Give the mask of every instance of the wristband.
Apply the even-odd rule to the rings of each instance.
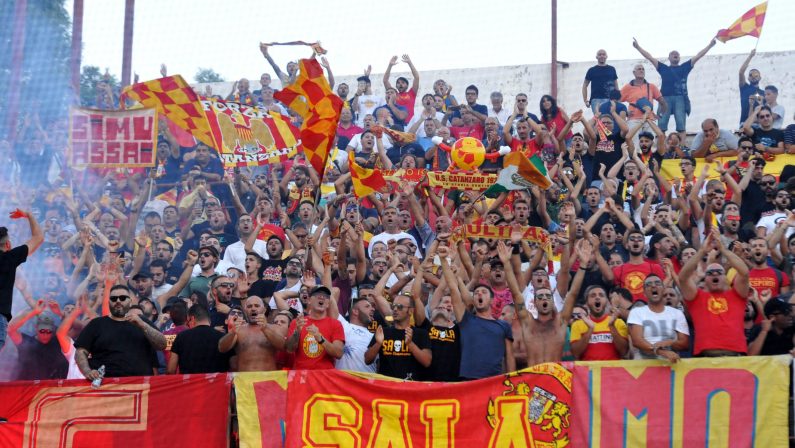
[[[326,340],[321,334],[319,341],[317,342],[322,345],[323,344],[327,341]]]
[[[521,244],[519,243],[515,243],[517,244],[513,244],[512,249],[512,254],[516,255],[521,254]]]

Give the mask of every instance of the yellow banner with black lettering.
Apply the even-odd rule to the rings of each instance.
[[[795,155],[781,154],[772,157],[770,160],[766,160],[766,164],[763,170],[765,174],[770,174],[778,177],[787,165],[795,165]],[[707,163],[704,158],[696,158],[696,166],[693,174],[697,177],[701,172],[705,163],[709,165],[708,179],[716,179],[721,177],[715,167],[717,161],[721,166],[725,166],[729,162],[738,160],[736,157],[723,157],[721,158],[715,158],[712,162]],[[680,166],[681,159],[667,159],[663,161],[660,171],[661,176],[670,182],[679,179],[683,178]]]

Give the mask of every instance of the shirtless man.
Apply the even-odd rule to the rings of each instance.
[[[505,305],[503,308],[499,319],[511,324],[512,334],[514,335],[513,346],[513,352],[516,364],[516,369],[520,370],[528,367],[527,362],[527,354],[524,339],[523,337],[519,337],[522,333],[521,323],[518,318],[516,312],[516,308],[514,304],[510,303]]]
[[[538,313],[538,318],[534,318],[527,309],[513,269],[506,269],[507,278],[522,329],[522,336],[524,340],[527,353],[527,366],[548,362],[560,362],[562,358],[568,322],[573,310],[575,301],[582,284],[587,264],[591,257],[593,248],[586,240],[576,246],[575,251],[580,260],[580,267],[564,300],[563,310],[558,314],[553,302],[552,290],[548,288],[535,288],[534,303]],[[510,266],[511,248],[501,243],[498,247],[498,253],[505,266]]]
[[[237,316],[233,316],[229,326],[229,331],[218,343],[220,353],[225,353],[234,348],[236,349],[238,371],[269,371],[276,370],[276,351],[284,349],[285,342],[285,333],[283,327],[267,323],[266,309],[262,298],[255,296],[249,296],[244,303],[245,322]]]

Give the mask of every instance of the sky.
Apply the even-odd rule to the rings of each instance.
[[[169,74],[181,74],[191,83],[199,67],[212,68],[228,80],[245,77],[257,80],[264,71],[273,73],[259,51],[259,42],[303,40],[320,41],[328,51],[327,56],[335,75],[358,74],[370,63],[374,73],[383,73],[391,56],[408,53],[419,70],[486,67],[546,63],[551,59],[550,31],[551,1],[535,0],[495,1],[404,0],[400,2],[345,0],[295,0],[291,3],[260,0],[228,0],[209,2],[205,0],[136,0],[132,66],[142,81],[159,77],[160,63],[166,63]],[[653,55],[664,58],[674,48],[684,56],[693,55],[708,44],[719,28],[726,28],[757,3],[753,0],[674,0],[645,2],[622,0],[558,0],[558,60],[568,62],[593,60],[597,49],[606,48],[610,59],[639,58],[631,43],[634,36]],[[124,0],[85,0],[82,65],[94,65],[120,76],[122,55]],[[770,0],[757,52],[795,50],[795,2],[788,0]],[[718,44],[710,54],[748,53],[758,41],[754,38],[746,37]],[[309,47],[276,47],[270,52],[283,69],[287,61],[311,55]],[[66,7],[71,15],[73,1],[67,0]],[[394,71],[407,70],[399,65]]]

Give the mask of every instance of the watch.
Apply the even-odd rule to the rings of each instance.
[[[319,340],[318,341],[319,344],[324,344],[326,341],[326,339],[321,335]]]

